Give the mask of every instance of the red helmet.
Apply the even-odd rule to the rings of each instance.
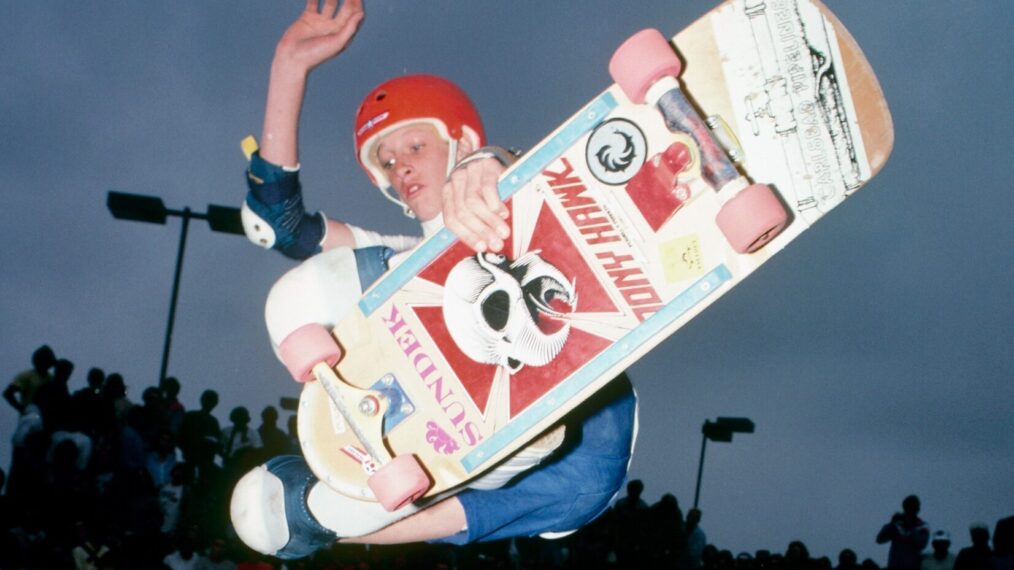
[[[444,139],[451,143],[465,136],[469,136],[475,148],[485,146],[485,136],[480,118],[472,102],[460,88],[448,80],[432,75],[405,75],[386,81],[372,90],[357,110],[354,137],[357,159],[375,185],[383,190],[386,186],[383,172],[370,155],[377,138],[409,123],[428,123],[433,125]]]

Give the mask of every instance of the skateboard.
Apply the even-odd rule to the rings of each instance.
[[[298,426],[303,454],[319,479],[346,496],[379,502],[388,510],[455,491],[505,462],[638,359],[699,314],[869,180],[884,166],[893,144],[892,120],[873,70],[849,32],[827,8],[815,0],[726,0],[670,40],[654,29],[641,31],[619,47],[609,64],[614,83],[502,174],[498,188],[511,213],[512,235],[501,254],[472,252],[446,229],[417,246],[344,310],[332,330],[313,322],[297,329],[280,342],[279,353],[292,375],[306,382],[299,403]]]

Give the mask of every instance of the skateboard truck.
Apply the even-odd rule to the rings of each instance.
[[[318,380],[350,429],[370,456],[382,466],[366,481],[378,501],[387,511],[394,511],[413,502],[424,495],[431,485],[430,479],[413,454],[393,455],[387,448],[383,439],[383,421],[390,402],[381,392],[355,387],[339,378],[333,367],[341,359],[342,351],[329,331],[320,324],[312,323],[301,327],[286,337],[279,345],[279,353],[289,370],[298,381]]]
[[[682,65],[668,41],[657,29],[646,29],[632,36],[617,49],[609,63],[610,73],[632,102],[649,104],[658,108],[671,131],[684,133],[690,136],[699,148],[702,178],[715,190],[722,205],[716,221],[732,248],[740,253],[751,253],[759,249],[780,233],[788,223],[789,217],[779,198],[770,187],[762,184],[753,184],[739,172],[713,134],[709,127],[683,93],[678,80]]]

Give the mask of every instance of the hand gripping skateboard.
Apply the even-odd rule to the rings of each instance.
[[[617,50],[608,67],[616,83],[568,120],[501,176],[499,191],[511,212],[512,235],[501,254],[475,254],[445,229],[416,248],[368,289],[356,304],[335,311],[332,331],[316,323],[298,327],[281,341],[280,354],[294,376],[307,382],[299,406],[299,431],[304,456],[321,480],[344,495],[382,503],[389,510],[454,491],[501,465],[619,373],[697,315],[879,172],[894,142],[890,115],[873,71],[854,40],[829,9],[814,0],[730,0],[722,3],[669,41],[654,29],[637,33]]]

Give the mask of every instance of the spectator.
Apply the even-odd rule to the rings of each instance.
[[[118,466],[120,470],[133,471],[146,468],[146,446],[141,433],[143,422],[143,412],[140,407],[134,406],[126,413],[126,421],[119,433],[119,461]]]
[[[121,373],[112,373],[106,377],[102,391],[104,420],[103,418],[104,429],[114,430],[122,426],[126,419],[127,412],[133,405],[127,397],[127,388]]]
[[[161,529],[162,535],[172,535],[176,532],[181,515],[181,511],[187,491],[185,486],[187,471],[186,464],[178,463],[171,468],[169,483],[159,488],[159,505],[163,517]]]
[[[105,373],[101,368],[93,367],[88,371],[86,387],[74,392],[71,399],[73,412],[79,422],[79,429],[93,438],[99,429],[99,418],[101,414],[102,401],[101,394],[102,386],[105,380]]]
[[[951,542],[949,533],[943,530],[938,530],[933,533],[931,544],[933,552],[928,554],[924,555],[921,566],[922,570],[953,570],[955,561],[955,555],[949,551]]]
[[[169,432],[169,419],[167,406],[163,398],[161,390],[155,387],[147,387],[142,394],[142,399],[139,431],[148,447],[154,447],[157,439],[161,434]]]
[[[186,412],[182,421],[179,444],[185,460],[192,463],[199,463],[198,458],[209,445],[213,447],[213,454],[218,452],[221,430],[218,420],[211,413],[220,401],[217,392],[209,389],[204,391],[200,398],[200,410]]]
[[[1000,520],[996,524],[994,531],[993,544],[994,549],[993,570],[1014,570],[1014,515]]]
[[[258,431],[248,427],[251,419],[248,409],[242,406],[238,406],[231,411],[230,416],[231,425],[222,432],[222,453],[223,463],[227,468],[241,458],[243,454],[261,448],[262,444]]]
[[[51,380],[41,385],[36,392],[33,401],[38,407],[43,421],[43,428],[50,434],[57,431],[74,431],[77,427],[72,419],[71,402],[68,387],[69,380],[74,368],[73,363],[65,359],[58,359],[53,367],[53,375]]]
[[[158,490],[171,483],[171,473],[179,461],[172,437],[168,430],[164,430],[157,438],[154,448],[147,453],[146,462],[146,467],[152,479],[154,485]]]
[[[184,415],[186,411],[184,405],[179,401],[178,397],[181,387],[179,380],[174,377],[166,377],[160,387],[168,418],[169,429],[174,438],[178,437],[181,428]]]
[[[647,562],[646,558],[644,534],[648,523],[649,509],[647,503],[641,498],[644,488],[643,481],[635,479],[628,482],[626,487],[627,495],[616,502],[613,508],[614,518],[616,526],[616,547],[617,561],[621,567],[644,567]]]
[[[49,345],[42,345],[32,354],[32,368],[16,375],[3,393],[4,397],[11,406],[21,414],[25,412],[26,408],[32,403],[39,388],[46,383],[52,380],[50,369],[56,364],[56,357]]]
[[[700,510],[696,508],[691,508],[688,512],[686,518],[684,531],[685,535],[685,545],[679,566],[683,570],[696,570],[702,566],[705,547],[707,544],[707,539],[705,533],[700,525],[702,514]]]
[[[785,552],[785,563],[784,565],[787,570],[811,570],[812,562],[808,549],[802,541],[791,541]]]
[[[266,406],[261,413],[261,418],[262,422],[257,431],[263,445],[263,457],[273,457],[285,454],[290,452],[290,445],[287,435],[277,425],[279,417],[277,409],[272,406]]]
[[[845,548],[839,553],[837,570],[859,570],[857,555],[853,550]]]
[[[650,545],[649,554],[652,565],[656,567],[673,567],[679,558],[684,542],[683,515],[675,496],[667,493],[656,504],[652,505],[648,513],[649,525],[645,533]]]
[[[889,552],[887,569],[892,570],[920,570],[922,559],[921,554],[929,539],[929,531],[925,522],[917,516],[921,506],[918,496],[910,495],[902,502],[903,512],[893,514],[891,521],[883,526],[875,539],[878,544],[891,543]]]
[[[296,414],[292,414],[287,421],[287,434],[290,448],[293,453],[301,453],[301,448],[299,443],[298,428],[298,419]]]
[[[971,524],[969,532],[972,545],[960,550],[954,562],[953,570],[991,570],[993,553],[989,546],[990,536],[988,527],[985,523],[978,522]]]

